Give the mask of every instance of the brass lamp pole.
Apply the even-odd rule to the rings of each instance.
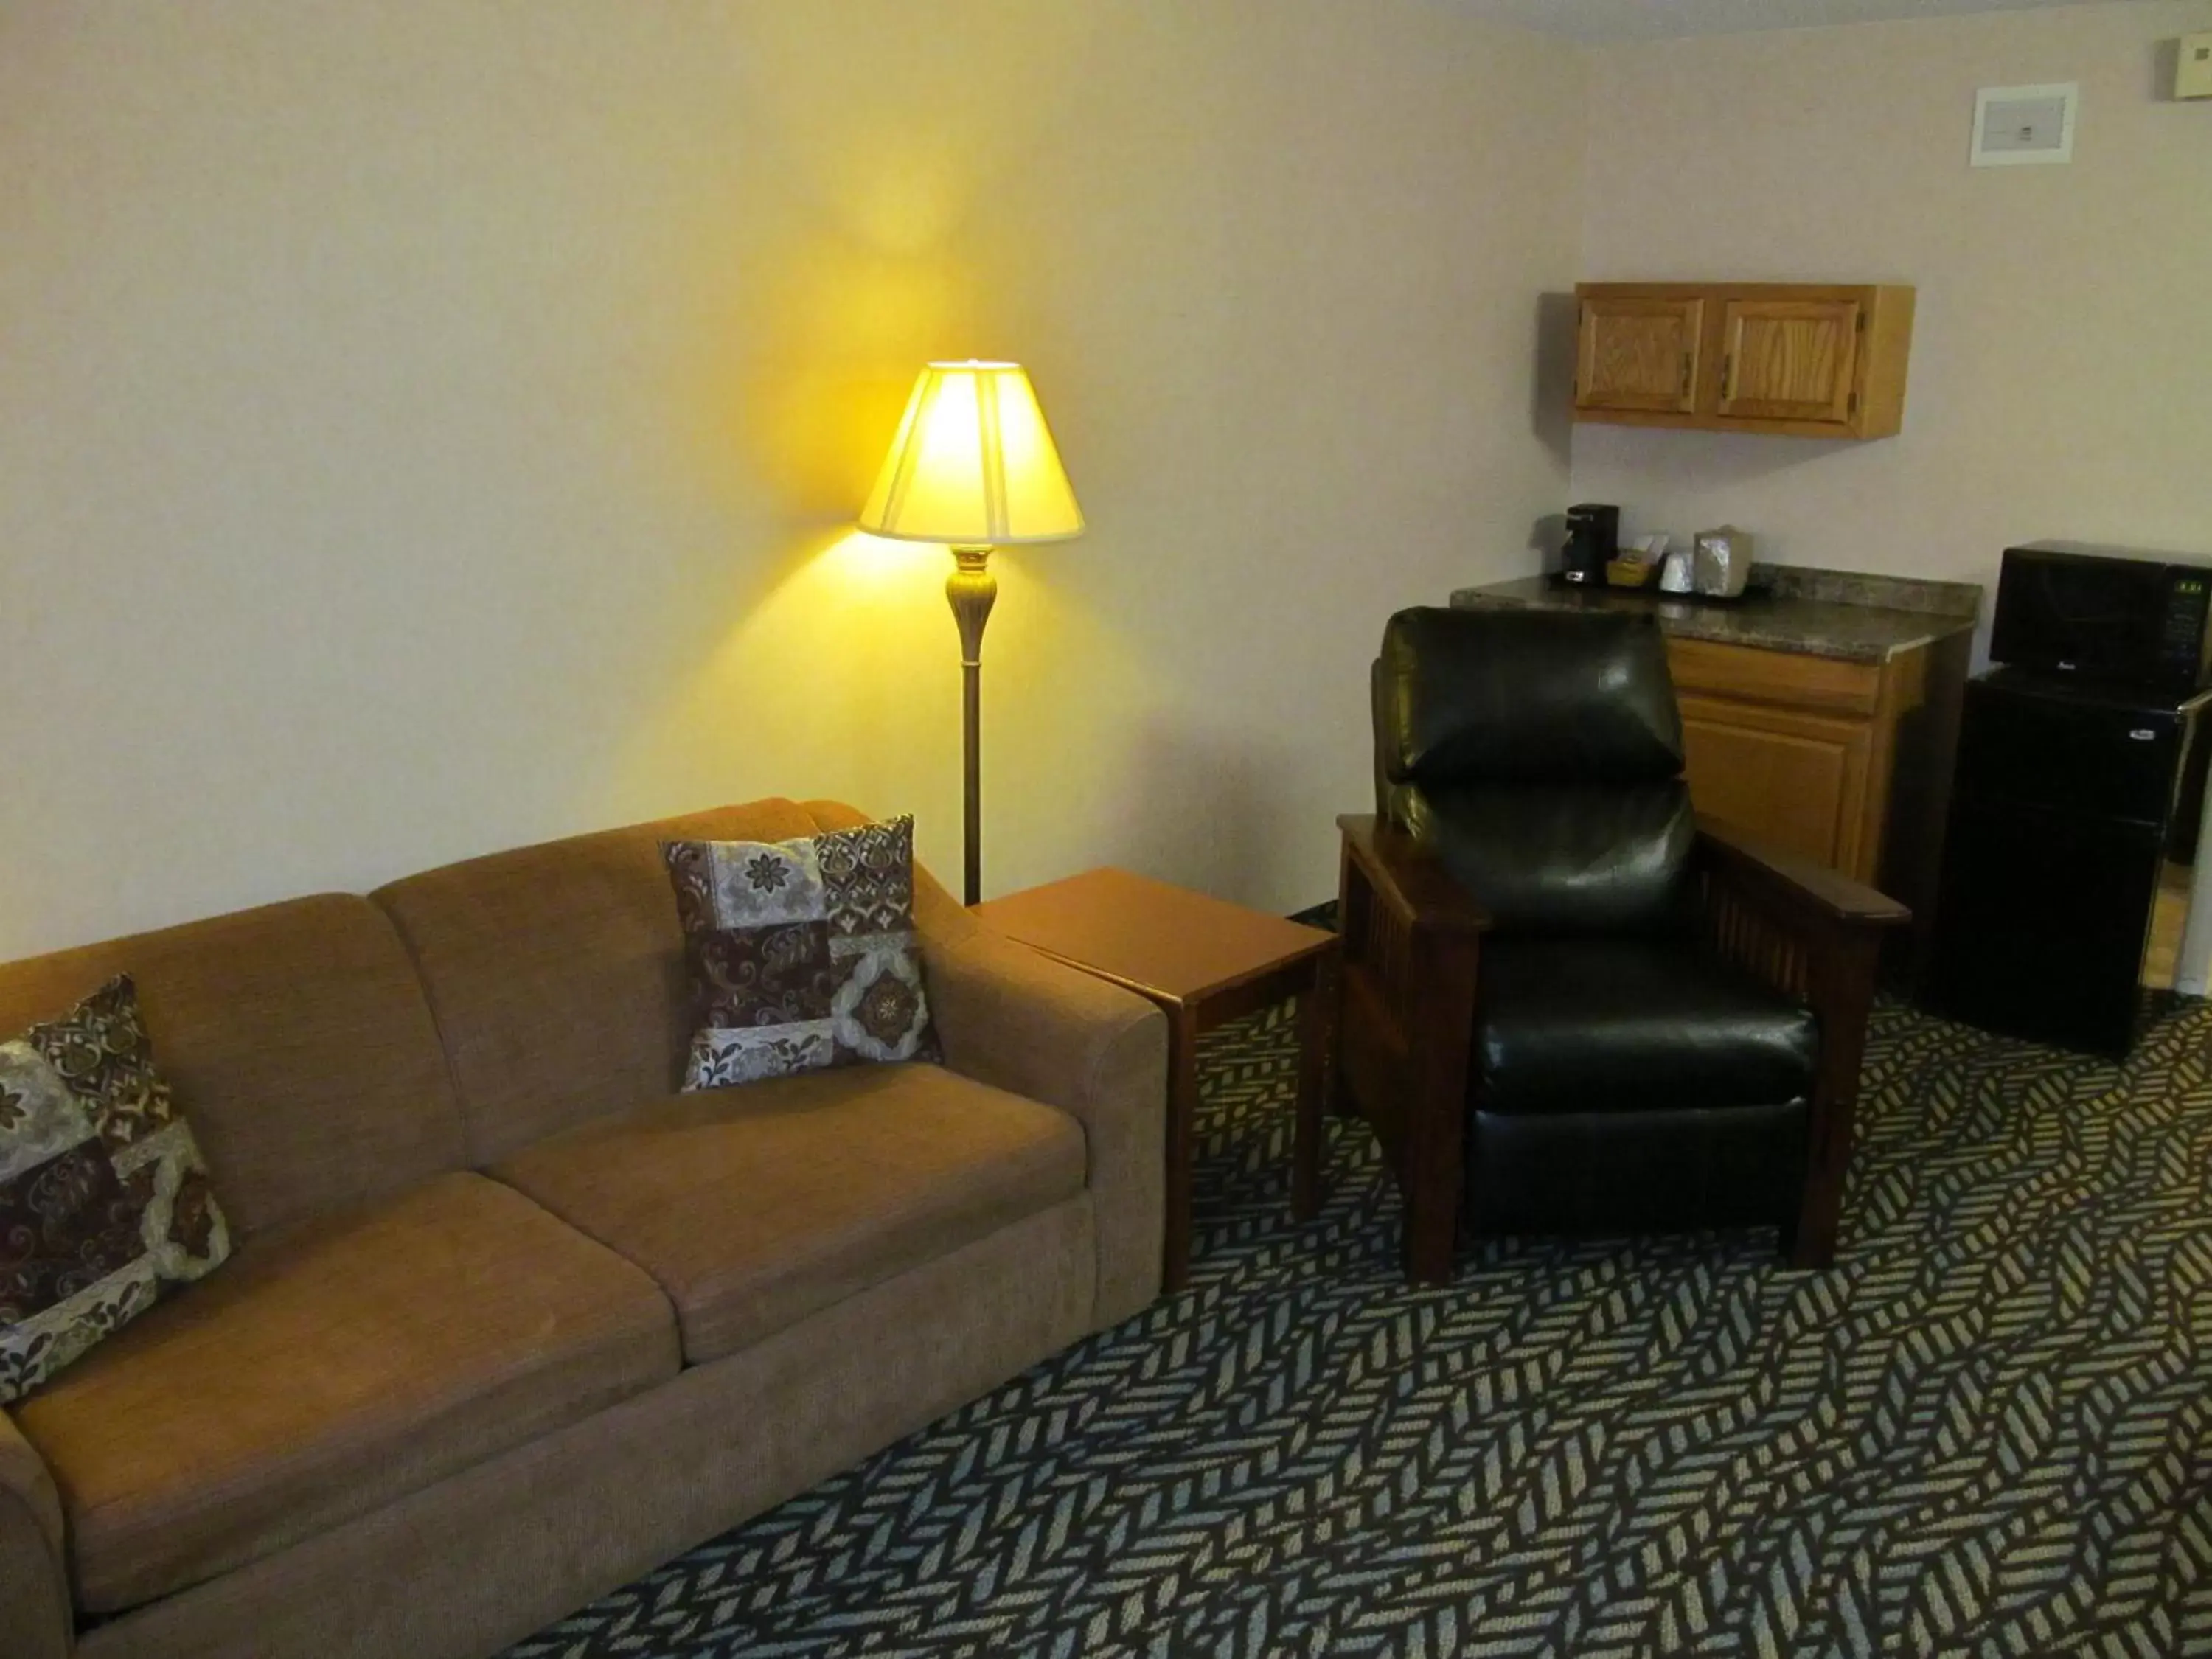
[[[989,546],[952,547],[956,567],[946,579],[945,593],[956,619],[961,641],[963,682],[963,842],[964,902],[972,907],[981,901],[980,692],[981,650],[984,629],[997,594],[997,581],[988,570]]]
[[[998,587],[987,562],[994,546],[1065,539],[1081,533],[1085,523],[1026,374],[1018,363],[971,361],[930,363],[922,370],[858,526],[889,538],[946,544],[956,562],[945,587],[962,641],[964,897],[969,906],[981,900],[980,678],[981,641]]]

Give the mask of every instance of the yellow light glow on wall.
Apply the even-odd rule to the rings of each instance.
[[[931,362],[921,372],[890,452],[858,523],[865,532],[896,539],[987,546],[1058,540],[1080,534],[1085,522],[1025,370],[1014,362]]]

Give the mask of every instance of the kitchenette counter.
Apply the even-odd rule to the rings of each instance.
[[[1924,580],[1799,567],[1754,564],[1747,595],[1733,601],[1703,600],[1645,589],[1570,586],[1544,574],[1455,591],[1449,599],[1454,606],[1504,605],[1564,611],[1607,611],[1654,613],[1669,636],[1863,663],[1884,663],[1900,654],[1974,629],[1983,591],[1977,584]]]

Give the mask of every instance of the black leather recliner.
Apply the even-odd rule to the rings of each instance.
[[[1403,611],[1389,621],[1373,677],[1377,814],[1341,820],[1346,836],[1340,924],[1345,941],[1334,1084],[1378,1129],[1408,1200],[1408,1266],[1419,1279],[1448,1276],[1456,1231],[1582,1231],[1775,1223],[1794,1261],[1829,1261],[1881,931],[1905,919],[1904,908],[1833,872],[1759,850],[1694,816],[1683,773],[1682,733],[1660,629],[1649,616],[1499,609]]]

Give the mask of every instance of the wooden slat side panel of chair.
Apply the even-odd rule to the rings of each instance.
[[[1338,1056],[1334,1077],[1375,1130],[1397,1176],[1407,1209],[1405,1249],[1409,1278],[1442,1283],[1451,1276],[1462,1183],[1466,1104],[1480,939],[1491,920],[1425,849],[1396,828],[1361,814],[1339,819],[1343,836],[1339,921],[1343,952],[1339,975]]]
[[[1820,1025],[1820,1054],[1812,1102],[1811,1141],[1803,1197],[1786,1246],[1793,1267],[1826,1267],[1832,1260],[1856,1114],[1857,1088],[1883,934],[1911,920],[1905,905],[1832,871],[1759,846],[1701,819],[1698,872],[1701,917],[1707,941],[1719,954],[1813,1007]]]
[[[1716,860],[1699,871],[1699,918],[1704,941],[1717,955],[1750,971],[1764,982],[1800,1000],[1809,1000],[1810,964],[1806,939],[1801,931],[1780,924],[1735,881],[1727,865]]]

